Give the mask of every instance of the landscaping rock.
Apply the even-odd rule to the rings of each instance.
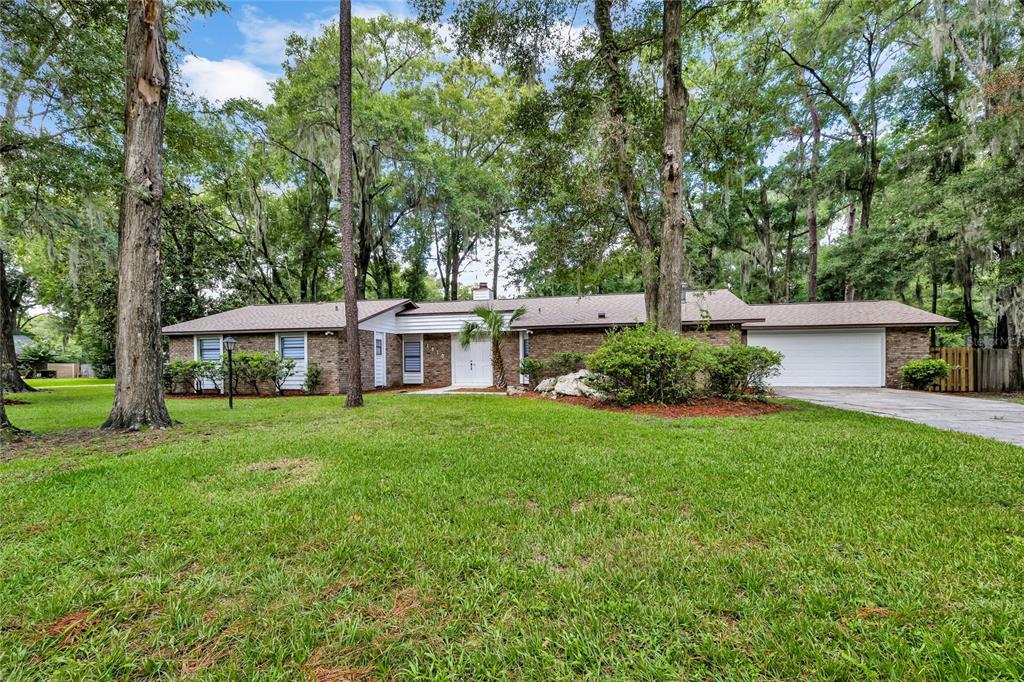
[[[536,387],[536,391],[540,393],[548,393],[554,390],[558,377],[553,377],[542,380]]]
[[[509,384],[506,390],[508,395],[522,395],[526,393],[526,389],[519,385],[515,385]]]
[[[608,396],[587,384],[586,380],[595,374],[585,369],[543,381],[537,388],[538,392],[548,394],[552,397],[562,396],[583,397],[601,401],[608,400]]]

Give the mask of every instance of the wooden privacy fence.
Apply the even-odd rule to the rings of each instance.
[[[1010,385],[1011,356],[1008,349],[958,347],[960,348],[931,348],[931,356],[943,360],[957,368],[952,371],[947,379],[940,382],[930,390],[946,392],[998,392],[1024,389]]]
[[[954,367],[947,378],[938,382],[931,390],[945,392],[967,392],[974,391],[976,372],[974,348],[964,347],[962,348],[931,348],[931,356],[945,361]]]

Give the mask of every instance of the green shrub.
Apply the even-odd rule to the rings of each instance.
[[[289,378],[295,374],[296,361],[293,359],[282,358],[276,353],[269,356],[269,361],[267,365],[268,375],[270,380],[276,387],[278,394],[283,394],[284,384]]]
[[[212,385],[213,390],[219,392],[224,385],[227,370],[225,361],[195,361],[195,372],[198,380],[197,385],[197,391],[201,391],[203,380],[209,381]]]
[[[307,367],[306,374],[303,387],[306,392],[310,394],[317,392],[323,382],[323,371],[320,365],[310,362]]]
[[[922,359],[908,362],[900,368],[899,372],[904,384],[913,389],[920,390],[927,388],[937,381],[947,378],[954,368],[944,360],[938,359]]]
[[[564,351],[555,353],[549,359],[544,368],[546,373],[550,376],[559,376],[572,373],[585,367],[587,358],[585,354],[573,351]]]
[[[622,406],[640,403],[677,403],[685,401],[697,393],[697,374],[711,362],[709,347],[705,343],[645,324],[637,327],[610,333],[600,348],[587,358],[587,367],[598,375],[594,380],[595,387],[607,393]]]
[[[248,385],[254,394],[260,395],[259,387],[261,383],[272,381],[273,373],[273,364],[272,357],[266,353],[239,351],[233,354],[233,377],[234,391],[237,395],[239,385]]]
[[[536,386],[540,381],[545,367],[544,363],[535,359],[527,357],[522,359],[520,363],[519,372],[528,377],[528,384],[532,387]]]
[[[164,366],[163,377],[165,391],[169,393],[177,393],[197,391],[199,387],[198,362],[190,360],[174,360]]]
[[[707,390],[710,395],[733,399],[746,395],[764,396],[768,391],[768,380],[779,373],[783,354],[765,348],[734,342],[726,346],[716,347],[711,350],[711,362],[708,367],[708,377]]]

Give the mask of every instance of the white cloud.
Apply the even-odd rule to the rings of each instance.
[[[323,27],[332,21],[335,15],[315,17],[310,15],[301,22],[284,21],[267,16],[251,6],[244,6],[236,26],[245,39],[242,46],[242,58],[252,63],[277,67],[285,60],[285,45],[287,37],[294,33],[308,37],[319,33]]]
[[[183,60],[181,71],[184,78],[192,92],[213,102],[219,103],[231,98],[251,98],[265,104],[272,102],[272,95],[269,82],[273,79],[273,75],[248,62],[236,59],[211,60],[194,55],[187,55]]]

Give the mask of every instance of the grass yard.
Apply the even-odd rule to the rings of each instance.
[[[520,679],[1019,678],[1024,672],[1024,449],[898,421],[810,406],[762,417],[664,421],[547,402],[486,396],[369,395],[365,409],[344,412],[341,397],[239,400],[233,413],[220,401],[168,401],[181,426],[167,432],[101,439],[56,433],[64,428],[97,426],[109,410],[111,389],[103,386],[33,394],[8,409],[15,424],[45,435],[40,443],[0,453],[0,680],[177,678],[222,679]]]
[[[35,379],[29,379],[25,382],[34,388],[45,388],[57,386],[87,386],[108,385],[112,387],[114,384],[114,379],[85,378],[39,378]]]

